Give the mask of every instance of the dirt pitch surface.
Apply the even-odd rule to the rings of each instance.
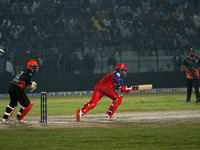
[[[48,116],[48,123],[39,123],[40,119],[40,117],[32,117],[28,116],[25,118],[27,122],[25,123],[17,123],[11,118],[8,124],[2,123],[0,121],[0,130],[14,130],[35,129],[52,129],[73,128],[101,128],[118,127],[139,126],[150,126],[165,125],[186,124],[200,124],[200,110],[188,110],[186,111],[169,111],[149,112],[145,112],[123,113],[116,113],[115,116],[117,117],[116,120],[109,121],[104,118],[105,114],[87,114],[83,117],[81,119],[79,122],[77,122],[74,115],[52,116]]]

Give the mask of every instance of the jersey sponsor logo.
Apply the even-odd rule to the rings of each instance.
[[[119,77],[120,77],[120,73],[118,72],[115,74]]]

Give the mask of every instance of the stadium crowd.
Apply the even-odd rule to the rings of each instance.
[[[51,65],[46,68],[58,68],[46,71],[52,73],[62,72],[61,70],[66,70],[67,73],[75,72],[76,66],[80,68],[81,62],[75,66],[72,62],[76,54],[74,53],[78,47],[84,50],[84,46],[88,46],[92,52],[102,46],[112,46],[117,49],[119,48],[121,43],[127,43],[132,45],[132,51],[138,51],[138,55],[155,55],[152,50],[159,49],[165,50],[165,55],[173,55],[174,50],[179,50],[183,55],[191,46],[194,48],[199,48],[200,14],[199,8],[200,4],[198,0],[111,0],[31,0],[27,1],[21,0],[1,0],[0,5],[0,46],[6,50],[6,55],[13,63],[15,71],[23,65],[25,58],[36,58],[39,62],[41,66],[45,63]],[[64,69],[59,66],[66,60],[68,69]],[[82,73],[82,70],[77,71]],[[90,59],[91,62],[95,61]]]

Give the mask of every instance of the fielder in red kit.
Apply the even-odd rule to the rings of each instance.
[[[85,115],[88,111],[94,108],[98,103],[98,102],[104,95],[112,99],[113,101],[108,109],[108,110],[106,113],[106,119],[115,119],[115,117],[113,117],[113,115],[116,110],[121,103],[122,101],[123,95],[119,96],[117,92],[112,88],[117,85],[120,88],[121,92],[124,92],[128,94],[130,91],[130,89],[127,89],[127,86],[125,86],[122,80],[122,77],[125,77],[127,73],[127,70],[125,65],[123,64],[118,64],[116,67],[116,71],[107,75],[95,86],[92,98],[91,98],[90,102],[84,105],[82,109],[78,109],[77,111],[76,120],[79,121],[80,121],[81,117]]]

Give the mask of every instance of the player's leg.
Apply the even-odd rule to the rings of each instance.
[[[17,106],[17,102],[15,107],[11,101],[10,102],[7,106],[4,114],[2,120],[4,122],[8,122],[10,118],[15,110]]]
[[[98,103],[97,102],[104,96],[99,90],[95,89],[92,97],[90,101],[91,102],[86,103],[83,107],[82,109],[78,109],[77,111],[76,120],[79,121],[80,121],[81,117],[86,114],[89,110],[93,109]]]
[[[17,98],[16,94],[17,96],[17,91],[16,87],[13,87],[13,85],[10,85],[8,90],[10,98],[10,102],[7,106],[5,110],[5,112],[3,116],[2,121],[3,122],[7,123],[12,115],[17,106],[18,102],[17,104]]]
[[[98,90],[95,90],[89,103],[86,103],[82,109],[83,111],[83,115],[82,116],[88,112],[88,111],[92,109],[97,105],[99,100],[105,95],[103,94]]]
[[[195,92],[196,99],[196,103],[198,103],[200,101],[199,92],[199,83],[198,85],[199,79],[195,78],[193,82],[194,82]]]
[[[191,96],[192,91],[193,79],[187,79],[187,98],[185,102],[188,103],[186,102],[190,102]]]
[[[113,101],[110,105],[106,113],[106,118],[114,119],[117,117],[113,117],[113,115],[117,109],[119,105],[120,105],[122,101],[123,95],[121,95],[118,99],[114,100]]]
[[[21,107],[20,112],[19,110],[18,114],[16,118],[18,121],[22,121],[22,120],[26,115],[32,108],[33,107],[33,103],[31,103],[26,107]]]
[[[24,122],[22,119],[23,119],[32,108],[33,107],[33,103],[32,102],[31,104],[29,99],[23,90],[21,90],[19,94],[19,100],[18,100],[19,102],[22,106],[19,111],[17,116],[16,117],[17,121]]]
[[[107,112],[106,113],[106,118],[110,118],[113,119],[111,118],[115,119],[115,117],[113,117],[113,115],[117,109],[119,105],[120,105],[122,101],[123,95],[119,96],[117,92],[111,87],[107,87],[105,91],[105,88],[101,91],[107,96],[113,100],[113,101],[110,105]]]

